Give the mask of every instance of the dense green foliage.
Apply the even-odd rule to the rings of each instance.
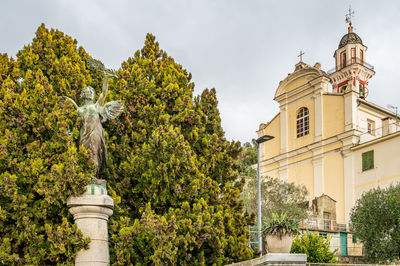
[[[191,75],[160,49],[152,36],[148,34],[144,48],[122,64],[122,69],[117,73],[121,78],[112,90],[128,105],[127,111],[122,115],[121,124],[115,124],[110,130],[123,133],[112,137],[109,145],[112,163],[108,169],[110,180],[110,186],[121,199],[120,207],[116,211],[121,220],[113,219],[110,232],[116,258],[123,265],[127,261],[145,263],[190,265],[201,264],[222,264],[251,257],[251,253],[247,247],[248,233],[245,226],[249,223],[249,217],[243,216],[242,204],[238,199],[243,183],[238,178],[236,160],[240,150],[240,144],[226,141],[220,122],[215,90],[204,90],[200,97],[192,98],[194,84],[190,81]]]
[[[397,262],[400,258],[400,183],[395,186],[391,186],[385,189],[377,188],[371,190],[363,194],[361,198],[357,201],[351,213],[351,220],[353,229],[356,236],[363,244],[365,250],[366,258],[369,262],[376,263],[382,263]]]
[[[82,192],[82,188],[90,179],[92,168],[89,163],[86,151],[82,149],[78,151],[76,144],[77,132],[69,132],[76,120],[74,110],[59,102],[57,94],[70,92],[71,95],[89,82],[90,78],[89,72],[85,69],[84,59],[88,56],[82,49],[76,49],[76,41],[58,31],[49,31],[42,26],[38,29],[33,42],[18,53],[16,62],[5,55],[1,55],[0,72],[0,196],[0,263],[7,265],[17,264],[22,265],[28,264],[33,265],[63,263],[71,264],[76,251],[86,244],[89,240],[82,240],[80,234],[76,234],[76,228],[66,206],[66,199],[70,195]]]
[[[256,169],[254,169],[253,164],[254,166],[257,162],[257,147],[248,142],[244,143],[238,160],[240,165],[239,173],[244,176],[248,175],[252,176],[256,175]]]
[[[293,241],[290,253],[301,253],[307,255],[307,262],[316,263],[336,263],[337,261],[336,259],[337,249],[331,252],[329,248],[330,246],[330,238],[326,239],[322,236],[315,232],[314,233],[310,232],[307,232],[302,235],[297,235]]]
[[[119,118],[105,123],[109,164],[104,175],[108,182],[108,190],[116,205],[109,224],[111,263],[118,265],[134,264],[179,265],[219,265],[251,258],[253,253],[247,248],[248,234],[247,226],[252,220],[243,210],[243,205],[239,198],[244,182],[238,175],[239,143],[226,141],[221,125],[215,90],[204,90],[200,96],[194,97],[191,75],[159,48],[154,36],[148,34],[144,47],[122,64],[122,68],[117,71],[119,78],[110,81],[108,101],[119,99],[125,103],[126,109]],[[85,64],[90,57],[76,41],[57,30],[49,30],[43,25],[38,28],[33,42],[18,53],[16,62],[5,55],[0,56],[0,248],[0,264],[72,264],[75,252],[88,243],[77,231],[66,205],[67,196],[81,193],[94,171],[84,147],[77,147],[76,111],[68,101],[58,100],[60,95],[68,96],[79,103],[78,95],[83,87],[91,84],[99,95],[102,76]]]
[[[253,212],[257,209],[254,209],[256,202],[253,201],[257,199],[257,169],[253,166],[257,164],[257,147],[252,145],[248,141],[242,146],[242,150],[239,157],[238,162],[240,166],[239,171],[240,176],[244,179],[246,184],[244,189],[241,195],[241,199],[243,200],[245,208],[249,213]]]
[[[275,235],[281,238],[285,235],[296,235],[299,231],[299,225],[297,220],[296,219],[292,219],[288,217],[286,213],[282,213],[281,215],[274,213],[272,215],[272,219],[268,222],[264,224],[263,233],[264,234]]]

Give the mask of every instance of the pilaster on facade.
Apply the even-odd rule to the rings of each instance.
[[[346,136],[340,139],[342,143],[342,156],[343,156],[344,151],[348,150],[352,147],[359,144],[360,142],[360,133],[362,133],[358,130],[354,129],[348,131]]]
[[[316,90],[318,91],[314,91],[314,100],[315,108],[314,123],[315,127],[313,128],[315,129],[314,142],[318,142],[322,140],[323,136],[323,109],[322,94],[322,90]]]
[[[357,121],[357,113],[358,109],[357,106],[358,92],[353,89],[352,85],[348,92],[346,92],[344,96],[345,114],[345,131],[348,131],[356,129],[358,124]]]
[[[288,175],[289,177],[288,170],[289,166],[288,165],[288,161],[287,159],[280,162],[280,166],[278,171],[279,175],[279,178],[281,181],[288,182]]]
[[[314,174],[314,196],[312,197],[317,197],[322,195],[323,193],[324,195],[324,174],[323,155],[322,148],[318,149],[314,153],[312,161]]]
[[[343,170],[344,170],[343,177],[344,175],[344,193],[345,223],[349,225],[350,219],[350,215],[351,209],[354,205],[355,202],[354,187],[355,182],[354,177],[354,170],[355,172],[353,158],[350,148],[347,148],[342,151],[343,162],[344,164]]]
[[[286,105],[280,107],[280,140],[281,138],[280,145],[280,153],[282,154],[287,152],[288,150],[288,117]]]

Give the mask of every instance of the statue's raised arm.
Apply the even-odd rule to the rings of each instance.
[[[94,59],[88,59],[87,61],[88,65],[97,70],[101,72],[103,72],[104,76],[102,91],[96,103],[96,105],[100,106],[104,105],[108,90],[108,82],[109,78],[114,77],[118,77],[114,71],[110,69],[106,69],[104,65],[101,61]]]
[[[105,70],[103,71],[104,75],[104,78],[103,83],[102,92],[99,97],[96,103],[97,105],[102,106],[104,105],[106,96],[107,96],[108,90],[108,82],[109,78],[113,77],[117,77],[117,76],[114,71],[109,70]]]

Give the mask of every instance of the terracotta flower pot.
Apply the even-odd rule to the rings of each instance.
[[[271,253],[290,253],[292,242],[295,236],[287,235],[283,235],[281,239],[279,236],[273,235],[266,235],[266,240],[268,247],[268,252]]]

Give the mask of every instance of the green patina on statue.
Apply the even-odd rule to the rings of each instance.
[[[77,110],[78,116],[82,118],[82,123],[80,129],[79,145],[83,145],[84,148],[90,150],[90,155],[95,164],[96,170],[96,176],[99,177],[106,167],[107,159],[107,154],[106,143],[102,123],[106,122],[109,119],[114,119],[123,112],[124,106],[121,101],[113,101],[106,103],[105,102],[108,90],[108,79],[112,77],[117,77],[114,71],[104,68],[104,66],[99,60],[88,60],[89,65],[103,72],[104,74],[104,78],[102,91],[96,103],[93,103],[95,95],[94,89],[90,86],[83,88],[81,94],[80,94],[83,104],[80,108],[73,99],[65,96],[62,96],[71,101]]]

